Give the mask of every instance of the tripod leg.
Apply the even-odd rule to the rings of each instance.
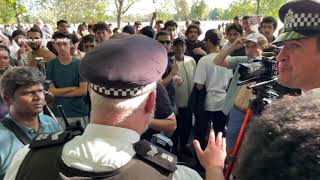
[[[228,165],[228,168],[225,175],[225,180],[229,180],[229,178],[232,172],[236,158],[237,157],[242,143],[244,139],[245,133],[245,131],[247,127],[248,123],[249,123],[253,113],[253,110],[251,106],[247,109],[247,110],[239,134],[237,138],[237,141],[233,151],[232,154],[231,160]]]

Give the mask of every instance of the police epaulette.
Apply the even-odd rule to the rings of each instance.
[[[134,144],[133,146],[135,151],[139,157],[151,162],[171,172],[172,174],[176,169],[177,161],[177,157],[174,155],[161,148],[156,146],[149,142],[145,140],[140,140],[140,141]]]
[[[31,142],[29,147],[32,149],[43,148],[48,147],[55,146],[59,145],[64,144],[70,140],[74,137],[69,131],[64,131],[66,132],[58,132],[54,134],[40,134]]]

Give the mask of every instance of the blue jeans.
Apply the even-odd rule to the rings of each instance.
[[[229,116],[229,120],[226,133],[226,138],[227,146],[231,149],[233,149],[236,143],[239,132],[243,122],[243,120],[245,116],[245,112],[241,111],[234,107],[233,107],[230,112]]]

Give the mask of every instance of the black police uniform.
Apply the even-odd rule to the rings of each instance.
[[[64,144],[73,138],[73,135],[69,132],[65,132],[61,134],[59,133],[57,138],[57,134],[51,135],[39,135],[43,138],[38,138],[29,145],[31,149],[22,163],[17,173],[16,180],[36,180],[40,179],[53,180],[62,179],[60,180],[79,179],[109,179],[113,180],[120,179],[145,179],[145,177],[151,177],[154,179],[172,179],[173,174],[176,169],[177,158],[173,155],[162,149],[152,144],[145,140],[141,140],[133,145],[136,154],[130,162],[118,169],[112,171],[102,172],[92,172],[84,171],[67,166],[63,161],[61,157]],[[154,151],[153,155],[149,153]]]

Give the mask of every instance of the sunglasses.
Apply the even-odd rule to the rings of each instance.
[[[94,45],[84,45],[85,48],[94,48],[96,46]]]
[[[161,44],[165,44],[170,45],[171,43],[171,41],[157,41],[161,43]]]

